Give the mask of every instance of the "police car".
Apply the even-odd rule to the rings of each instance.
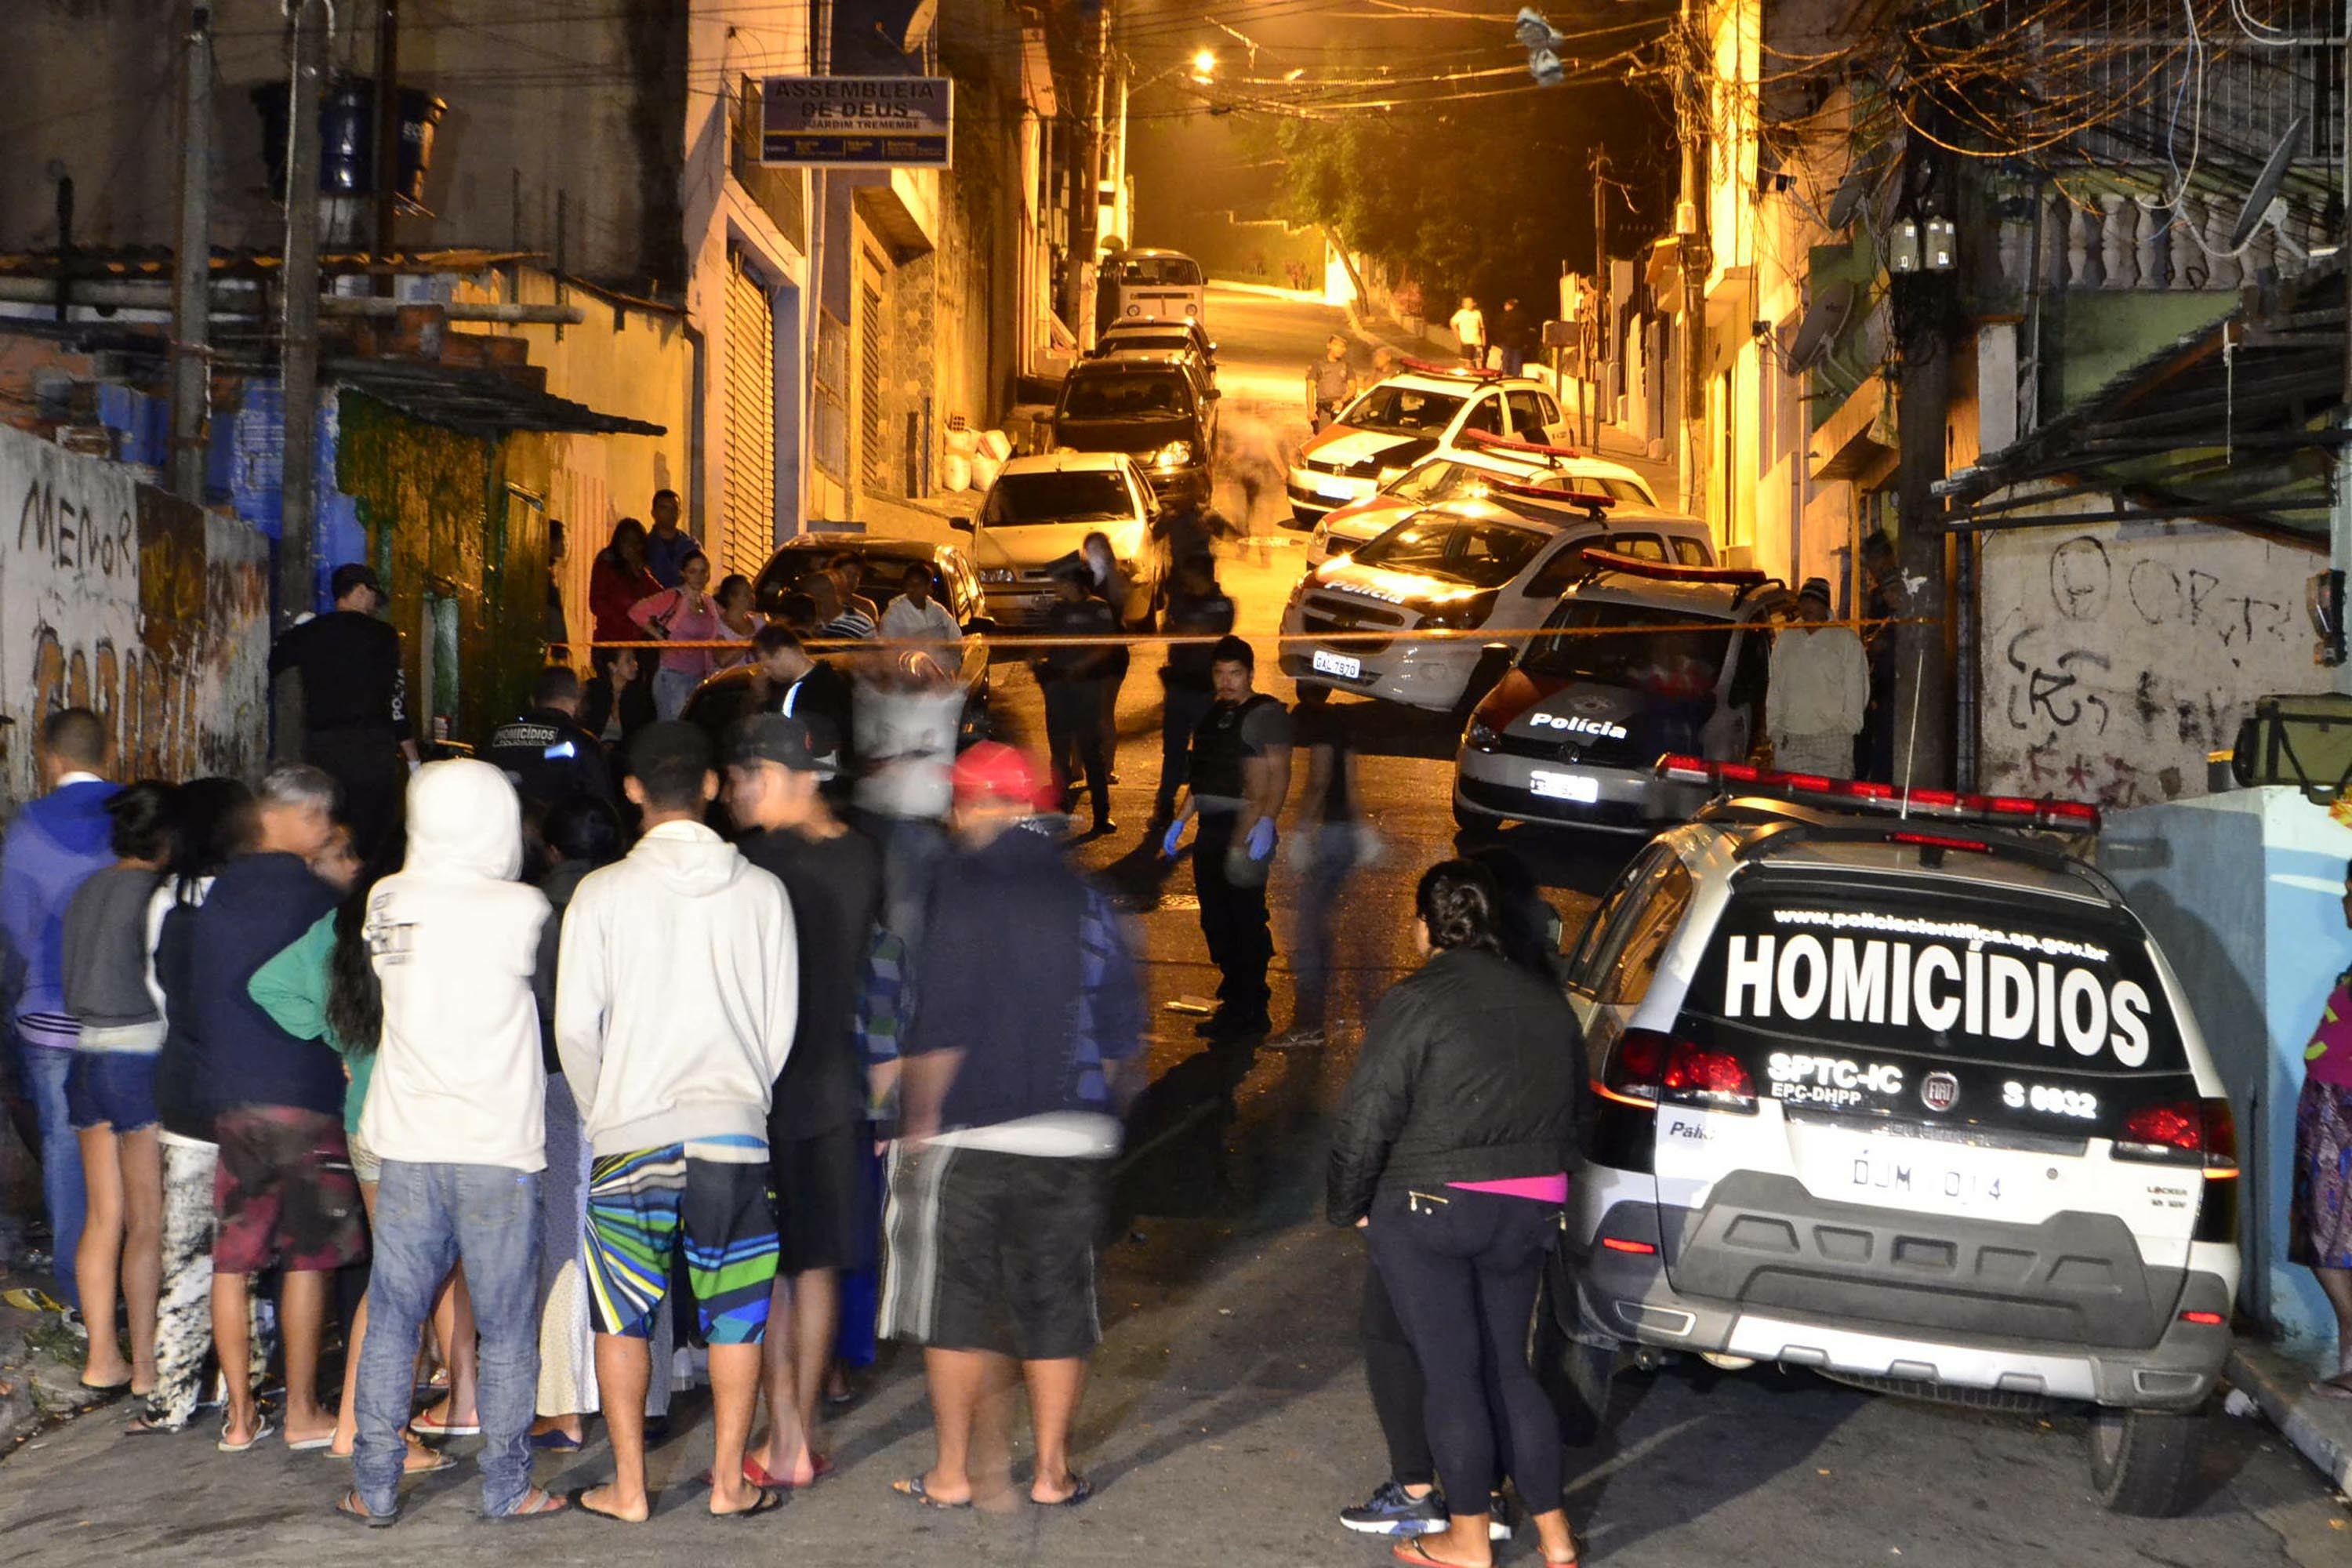
[[[1645,833],[1686,816],[1705,798],[1685,785],[1657,777],[1652,764],[1664,752],[1691,752],[1733,758],[1747,754],[1750,710],[1761,701],[1770,651],[1764,626],[1775,610],[1794,605],[1785,587],[1759,571],[1649,560],[1618,548],[1587,550],[1582,562],[1589,574],[1566,589],[1513,667],[1471,711],[1457,753],[1454,797],[1455,822],[1466,831],[1517,821]]]
[[[1419,509],[1454,499],[1490,499],[1517,488],[1606,495],[1622,504],[1655,508],[1656,497],[1646,482],[1630,468],[1563,447],[1484,437],[1457,449],[1446,448],[1432,453],[1367,498],[1334,509],[1315,524],[1306,556],[1310,569],[1335,555],[1346,555]],[[1712,552],[1702,542],[1682,546],[1700,564],[1712,561]]]
[[[1635,857],[1569,952],[1565,981],[1585,1026],[1598,1098],[1593,1152],[1577,1183],[1538,1349],[1588,1412],[1605,1412],[1608,1380],[1622,1357],[1688,1351],[1728,1370],[1760,1363],[1803,1368],[1864,1388],[2000,1409],[2090,1407],[2091,1480],[2111,1510],[2151,1515],[2177,1511],[2194,1470],[2200,1410],[2226,1359],[2239,1267],[2232,1110],[2175,974],[2114,885],[2066,847],[2099,826],[2089,804],[1899,790],[1668,756],[1657,771],[1714,798]]]
[[[1498,371],[1449,367],[1409,359],[1406,372],[1382,380],[1360,394],[1325,428],[1306,440],[1286,484],[1295,527],[1309,530],[1337,507],[1364,500],[1434,450],[1463,447],[1478,435],[1512,438],[1533,445],[1554,444],[1568,429],[1551,389],[1531,376],[1506,376]]]
[[[1370,543],[1309,572],[1294,590],[1283,618],[1282,671],[1300,684],[1352,691],[1411,707],[1446,712],[1475,700],[1504,673],[1566,589],[1589,573],[1590,552],[1646,551],[1664,564],[1670,552],[1710,551],[1705,523],[1659,513],[1622,520],[1609,495],[1539,490],[1516,496],[1450,501],[1412,514]]]

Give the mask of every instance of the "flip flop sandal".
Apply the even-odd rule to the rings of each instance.
[[[590,1505],[584,1499],[593,1487],[582,1487],[572,1490],[566,1495],[569,1510],[605,1522],[623,1525],[635,1525],[645,1521],[630,1521],[619,1515]]]
[[[1081,1506],[1089,1500],[1095,1493],[1090,1480],[1081,1476],[1072,1476],[1073,1490],[1066,1498],[1052,1502],[1045,1502],[1031,1497],[1031,1504],[1035,1507],[1068,1509]]]
[[[946,1501],[934,1498],[929,1493],[922,1477],[919,1475],[894,1480],[890,1489],[897,1494],[912,1500],[928,1508],[943,1510],[970,1510],[973,1505],[969,1499],[960,1501]]]
[[[147,1436],[173,1435],[186,1429],[187,1422],[175,1425],[167,1424],[152,1411],[140,1413],[127,1422],[124,1428],[125,1435],[131,1436]]]
[[[2311,1393],[2319,1397],[2333,1400],[2352,1400],[2352,1371],[2333,1378],[2315,1380],[2310,1384]]]
[[[754,1503],[746,1509],[710,1515],[714,1519],[725,1521],[745,1520],[774,1512],[783,1507],[787,1500],[783,1492],[772,1489],[761,1489],[757,1491]]]
[[[420,1415],[410,1421],[410,1429],[421,1436],[435,1437],[460,1437],[479,1436],[482,1431],[478,1422],[468,1424],[446,1424],[430,1421]]]
[[[559,1429],[552,1429],[547,1432],[534,1435],[528,1440],[533,1451],[568,1453],[580,1451],[584,1446],[584,1437],[573,1437]]]
[[[287,1448],[293,1452],[313,1452],[331,1449],[333,1440],[332,1433],[326,1436],[298,1440],[289,1437],[286,1442]]]
[[[276,1432],[278,1428],[266,1414],[258,1415],[254,1435],[244,1443],[233,1443],[226,1437],[227,1421],[223,1420],[222,1436],[215,1445],[217,1451],[229,1454],[240,1454],[249,1451]]]
[[[567,1499],[539,1489],[533,1489],[527,1497],[535,1496],[536,1501],[528,1500],[504,1513],[486,1517],[486,1522],[498,1523],[525,1522],[571,1513],[575,1505]]]
[[[62,1314],[68,1310],[65,1303],[43,1290],[31,1287],[20,1287],[0,1291],[0,1304],[21,1310],[46,1313]]]
[[[397,1521],[397,1511],[380,1514],[368,1510],[355,1490],[347,1490],[335,1505],[334,1510],[338,1518],[373,1529],[387,1529]]]
[[[1456,1568],[1454,1564],[1446,1563],[1428,1552],[1423,1536],[1415,1536],[1391,1546],[1391,1555],[1397,1560],[1418,1568]]]

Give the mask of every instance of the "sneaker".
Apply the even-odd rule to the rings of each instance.
[[[1289,1029],[1267,1040],[1267,1048],[1275,1050],[1314,1050],[1327,1047],[1328,1041],[1326,1028],[1317,1025],[1296,1025]]]
[[[1447,1510],[1434,1489],[1418,1500],[1410,1497],[1400,1484],[1391,1479],[1382,1483],[1362,1505],[1342,1510],[1339,1518],[1345,1528],[1361,1533],[1399,1537],[1424,1535],[1444,1530],[1450,1520]]]
[[[1510,1518],[1508,1503],[1500,1492],[1490,1494],[1489,1522],[1488,1530],[1490,1541],[1502,1542],[1510,1540],[1515,1532]]]

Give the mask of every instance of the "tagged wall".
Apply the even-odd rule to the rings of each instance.
[[[2312,661],[2313,637],[2303,609],[2304,582],[2326,563],[2322,553],[2212,525],[2174,523],[2031,528],[1990,534],[1982,546],[1979,783],[1988,790],[2088,797],[2112,808],[2204,794],[2207,752],[2232,746],[2239,723],[2260,695],[2323,688]]]
[[[91,706],[112,733],[124,775],[181,779],[210,773],[250,774],[266,756],[268,571],[268,542],[232,517],[204,511],[136,481],[121,465],[75,456],[20,431],[0,428],[0,710],[15,722],[0,731],[0,801],[11,809],[36,791],[34,736],[45,716],[66,706]]]

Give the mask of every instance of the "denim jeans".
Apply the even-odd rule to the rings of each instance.
[[[534,1414],[538,1363],[536,1226],[541,1174],[502,1166],[386,1161],[378,1189],[368,1331],[363,1343],[356,1394],[355,1486],[365,1508],[378,1515],[394,1512],[406,1450],[400,1431],[411,1414],[414,1365],[419,1336],[439,1284],[453,1263],[463,1261],[480,1337],[478,1405],[482,1431],[483,1513],[495,1518],[512,1511],[531,1486],[529,1435]]]
[[[74,1261],[85,1223],[86,1189],[78,1138],[71,1125],[66,1085],[76,1052],[17,1040],[26,1091],[35,1105],[40,1134],[39,1154],[46,1214],[50,1226],[59,1297],[69,1306],[79,1309]]]

